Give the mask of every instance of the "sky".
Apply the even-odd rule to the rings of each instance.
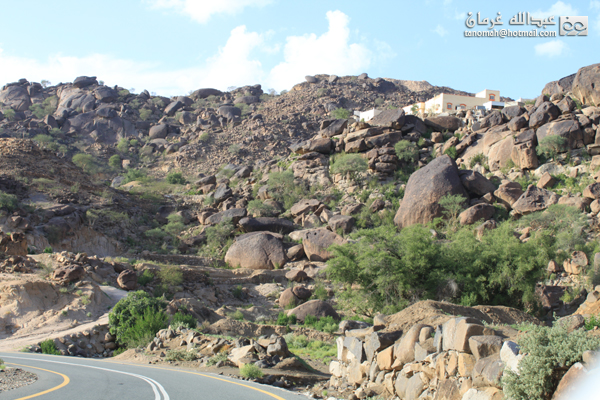
[[[457,0],[382,1],[274,0],[105,0],[101,2],[66,0],[0,0],[3,4],[0,28],[0,85],[25,78],[31,81],[70,82],[80,75],[95,76],[110,86],[118,85],[139,92],[145,89],[164,96],[184,95],[198,88],[211,87],[221,90],[260,83],[264,89],[286,90],[303,81],[305,76],[318,74],[355,75],[365,72],[371,77],[422,81],[474,93],[486,89],[500,90],[502,96],[531,98],[540,94],[545,84],[576,72],[581,67],[600,62],[600,0],[556,1],[504,1],[500,2]],[[554,31],[557,37],[465,37],[465,31],[487,31],[491,24],[467,28],[468,12],[475,18],[495,20],[500,12],[502,24],[493,29]],[[588,16],[588,36],[559,36],[559,16]],[[547,18],[554,15],[556,24],[545,27],[509,25],[511,17],[520,12],[529,12],[532,17]]]

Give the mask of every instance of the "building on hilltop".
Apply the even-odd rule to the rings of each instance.
[[[488,110],[495,109],[502,109],[506,105],[500,101],[500,91],[485,89],[474,96],[470,96],[442,93],[424,102],[420,102],[403,108],[406,114],[432,114],[449,113],[454,111],[484,108]]]
[[[360,121],[365,120],[363,121],[367,122],[383,111],[375,108],[373,108],[373,109],[365,111],[354,111],[354,115],[358,117],[359,122]]]

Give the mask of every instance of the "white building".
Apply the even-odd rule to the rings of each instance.
[[[446,113],[452,111],[474,109],[479,106],[482,106],[489,110],[492,109],[502,109],[505,103],[500,101],[500,92],[496,90],[491,90],[485,89],[474,96],[470,96],[442,93],[424,102],[417,103],[403,108],[406,114],[413,114],[413,108],[419,114],[423,115],[427,113],[432,114]]]
[[[382,111],[375,108],[372,109],[367,111],[354,111],[354,115],[357,116],[359,121],[363,120],[367,122],[382,112]]]

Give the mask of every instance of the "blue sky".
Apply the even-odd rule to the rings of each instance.
[[[260,83],[266,88],[289,89],[306,75],[319,74],[355,75],[366,71],[369,76],[424,81],[474,93],[485,88],[500,90],[503,96],[530,98],[538,95],[545,84],[577,71],[580,67],[599,62],[600,38],[600,0],[568,1],[513,1],[498,2],[453,0],[390,1],[242,0],[106,0],[102,2],[76,1],[19,0],[2,4],[3,20],[0,26],[0,83],[11,82],[24,77],[32,81],[49,80],[54,83],[71,81],[78,75],[94,75],[109,85],[118,85],[140,91],[144,89],[164,95],[184,94],[201,87],[225,88]],[[587,37],[567,37],[473,38],[464,36],[468,11],[492,19],[501,11],[504,28],[531,30],[530,26],[522,28],[508,25],[509,19],[518,12],[528,12],[536,16],[579,16],[588,16],[589,28]],[[559,31],[557,24],[546,29]],[[477,25],[473,30],[487,30]]]

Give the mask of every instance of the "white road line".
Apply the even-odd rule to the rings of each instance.
[[[4,356],[5,359],[14,359],[23,360],[38,361],[59,364],[95,369],[100,370],[132,376],[143,380],[148,383],[151,387],[155,395],[155,400],[171,400],[168,394],[162,385],[156,381],[148,377],[141,375],[122,371],[99,367],[91,366],[83,364],[70,363],[66,362],[48,360],[44,359],[39,359],[24,357]]]

